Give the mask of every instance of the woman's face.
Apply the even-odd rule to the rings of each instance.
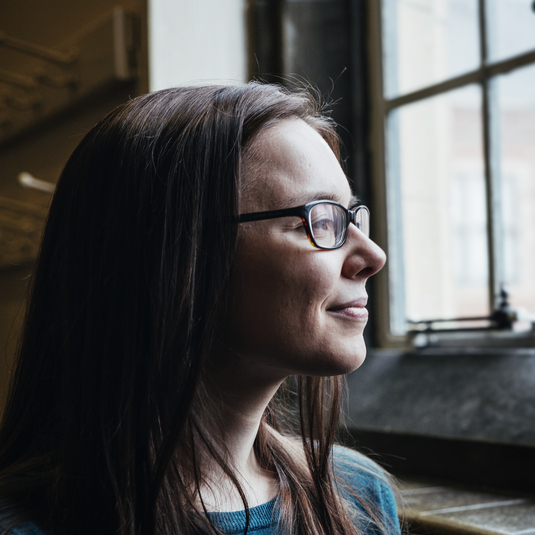
[[[286,217],[240,224],[235,272],[232,290],[234,300],[227,322],[224,343],[240,356],[241,363],[250,363],[267,376],[282,378],[290,374],[333,375],[353,371],[363,362],[366,352],[363,335],[367,319],[365,283],[369,277],[381,269],[385,262],[385,253],[351,224],[345,245],[335,250],[319,250],[310,244],[299,217]],[[240,200],[240,214],[298,206],[314,200],[327,199],[338,201],[348,208],[353,196],[346,178],[334,154],[320,135],[300,119],[287,119],[261,132],[247,154]]]

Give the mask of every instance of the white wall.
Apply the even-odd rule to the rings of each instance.
[[[149,68],[149,87],[151,91],[183,84],[216,82],[237,83],[246,81],[246,21],[244,0],[148,0]]]

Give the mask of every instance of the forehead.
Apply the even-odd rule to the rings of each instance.
[[[332,199],[347,205],[352,197],[347,179],[336,157],[326,142],[319,133],[300,119],[285,119],[259,133],[245,153],[240,200],[240,213],[277,209],[297,205],[321,198]]]

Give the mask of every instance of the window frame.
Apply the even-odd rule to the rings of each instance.
[[[389,225],[389,221],[399,218],[400,204],[391,200],[397,193],[391,189],[399,186],[399,181],[390,179],[389,166],[396,166],[396,156],[388,146],[388,117],[389,113],[404,106],[474,84],[479,84],[482,89],[482,115],[484,158],[484,172],[486,195],[489,276],[488,291],[491,311],[496,309],[499,302],[504,263],[500,253],[503,247],[501,225],[502,213],[498,131],[499,112],[495,87],[498,76],[535,64],[535,49],[498,61],[489,61],[489,43],[488,20],[485,0],[478,0],[479,26],[480,63],[478,68],[469,72],[390,99],[384,97],[382,25],[384,0],[368,0],[368,21],[369,81],[371,112],[370,131],[371,165],[373,201],[372,222],[375,238],[394,265],[394,269],[387,268],[378,274],[376,284],[378,321],[377,332],[378,347],[405,348],[409,345],[409,335],[397,335],[392,332],[393,320],[403,317],[399,310],[404,310],[404,283],[401,240],[396,225]],[[468,334],[464,337],[459,337],[459,344],[475,343],[474,334]],[[397,314],[391,314],[394,308],[398,309]]]

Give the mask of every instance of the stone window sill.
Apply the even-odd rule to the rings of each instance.
[[[442,480],[422,479],[406,477],[399,479],[401,494],[400,510],[404,513],[405,521],[411,533],[441,535],[468,534],[477,535],[535,535],[535,497],[527,494],[460,485],[444,484]]]

